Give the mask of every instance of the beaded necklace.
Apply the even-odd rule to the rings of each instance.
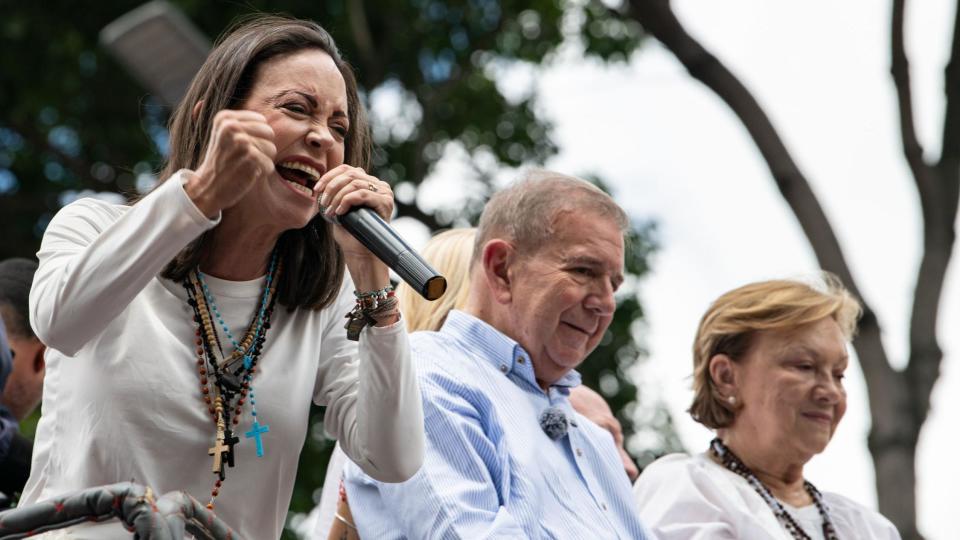
[[[760,480],[755,475],[718,437],[711,441],[710,445],[713,455],[720,459],[723,465],[729,470],[744,478],[763,499],[771,509],[778,520],[794,539],[801,540],[811,540],[811,537],[807,534]],[[810,482],[805,480],[804,487],[813,500],[822,518],[822,532],[826,540],[839,540],[835,527],[830,518],[827,507],[820,493]]]
[[[212,295],[198,270],[191,273],[183,284],[188,294],[188,304],[194,309],[196,356],[201,388],[201,395],[216,428],[215,445],[207,451],[213,458],[212,472],[217,475],[207,508],[211,509],[225,478],[225,466],[235,467],[235,445],[241,441],[232,430],[239,425],[242,408],[249,396],[253,421],[252,429],[244,435],[248,438],[255,438],[258,458],[264,455],[261,435],[269,431],[269,426],[260,424],[257,415],[252,382],[266,337],[276,299],[276,287],[282,267],[275,251],[272,257],[259,307],[243,338],[238,343],[224,321]],[[219,338],[215,330],[211,310],[235,349],[225,359]]]

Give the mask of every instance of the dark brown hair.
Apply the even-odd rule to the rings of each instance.
[[[12,336],[23,339],[36,338],[29,321],[29,294],[38,264],[36,260],[21,258],[11,258],[0,262],[0,311],[8,333]]]
[[[371,138],[352,69],[341,57],[330,34],[315,22],[270,15],[254,15],[239,20],[219,38],[170,120],[170,154],[159,176],[164,181],[181,169],[196,169],[206,151],[215,115],[222,109],[240,109],[251,91],[259,66],[271,59],[309,49],[320,49],[331,56],[345,81],[350,128],[345,141],[344,163],[368,169],[371,153]],[[299,307],[320,309],[335,300],[343,279],[345,265],[342,252],[334,240],[332,226],[318,215],[305,228],[283,232],[277,243],[278,254],[285,267],[278,284],[278,302],[291,309]],[[209,230],[186,247],[167,265],[162,274],[165,278],[181,281],[197,266],[213,238]],[[197,115],[193,117],[194,105],[203,102]]]

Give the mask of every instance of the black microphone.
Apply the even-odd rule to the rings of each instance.
[[[335,216],[334,220],[397,274],[402,279],[427,300],[435,300],[443,295],[447,286],[446,279],[441,275],[402,239],[397,232],[374,211],[365,207],[353,207],[343,215]]]

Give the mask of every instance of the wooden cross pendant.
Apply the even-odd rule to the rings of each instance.
[[[221,433],[217,438],[215,446],[209,449],[208,450],[208,455],[213,456],[213,461],[212,472],[219,475],[222,481],[225,477],[225,473],[223,467],[223,455],[229,452],[229,447],[223,444],[224,440]],[[227,459],[231,459],[229,455]]]

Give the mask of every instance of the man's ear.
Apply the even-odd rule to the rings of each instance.
[[[197,120],[202,109],[204,102],[203,100],[198,100],[200,101],[197,101],[193,108],[192,113],[192,118],[195,122]]]
[[[513,245],[503,239],[494,239],[487,242],[483,247],[481,265],[492,299],[501,304],[509,304],[512,300],[512,295],[510,267],[515,260],[516,251]]]

